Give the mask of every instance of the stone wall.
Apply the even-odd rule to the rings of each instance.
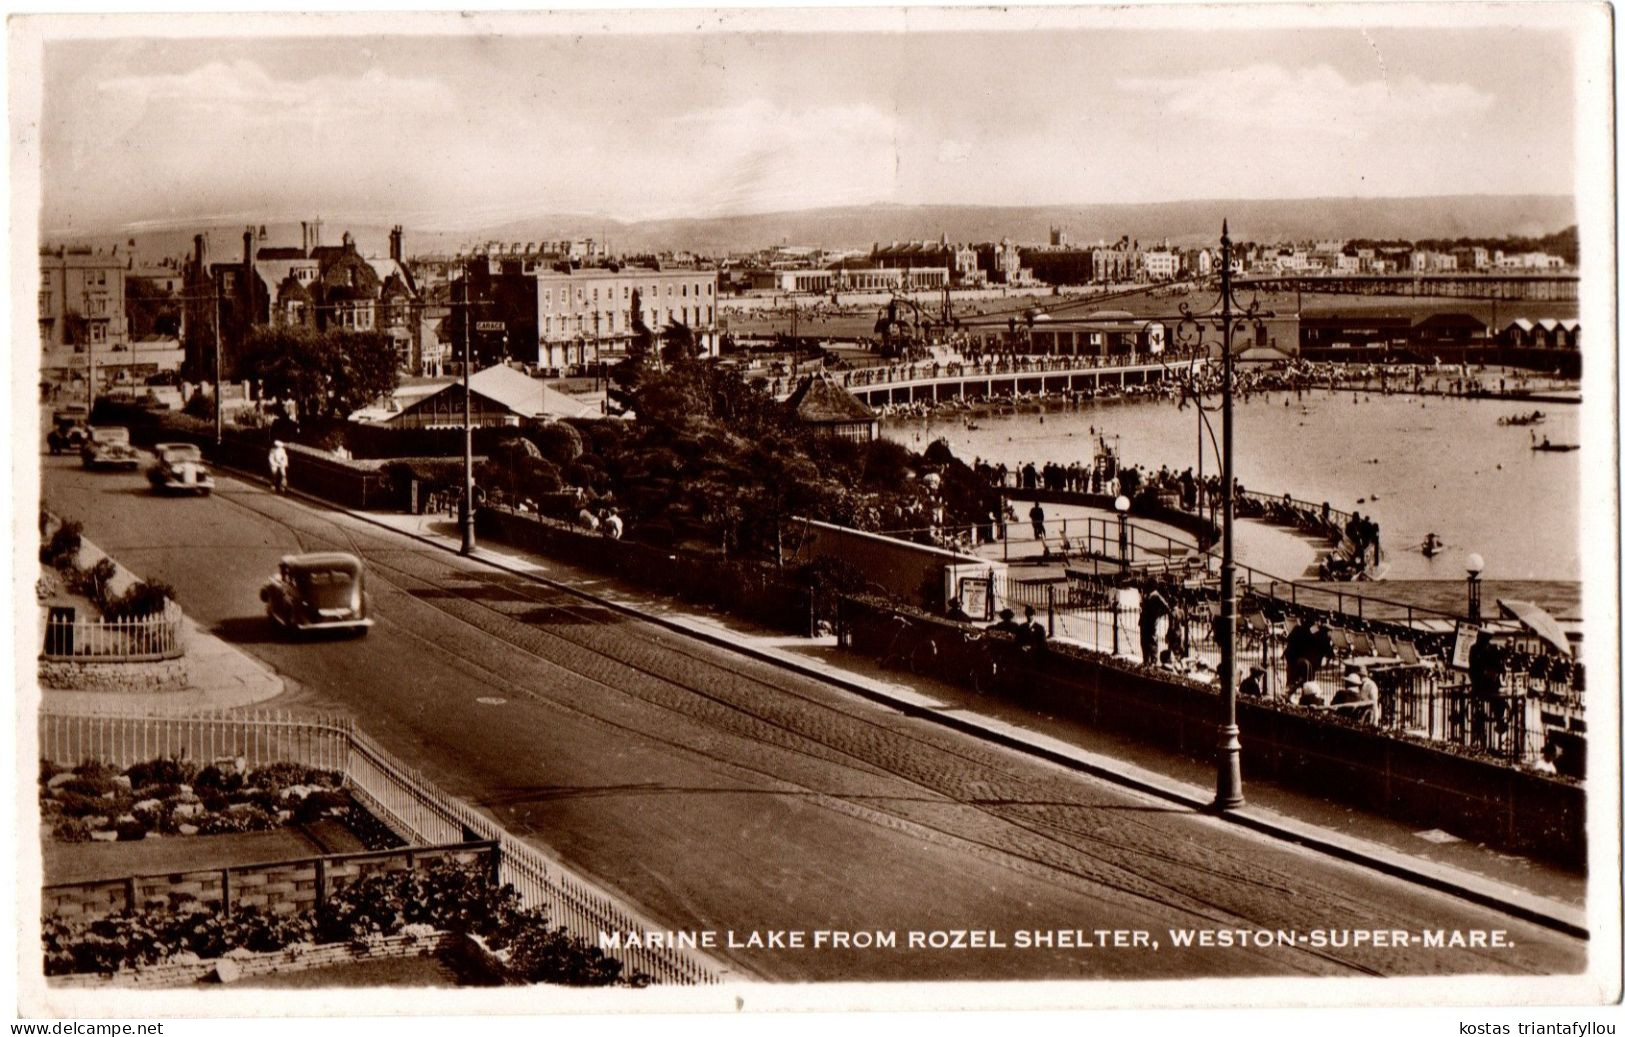
[[[462,863],[487,862],[494,874],[497,850],[494,843],[482,842],[338,855],[232,867],[45,886],[42,891],[42,916],[78,921],[102,917],[122,911],[168,906],[172,898],[193,899],[207,905],[217,905],[227,913],[238,907],[255,907],[267,912],[287,914],[311,909],[330,892],[371,874],[419,868],[444,858]]]
[[[1543,858],[1570,867],[1584,867],[1587,851],[1585,787],[1573,780],[1531,772],[1455,747],[1370,728],[1287,704],[1244,700],[1238,703],[1243,773],[1426,828],[1436,828],[1504,850]],[[980,653],[994,653],[998,666],[997,685],[987,691],[1027,708],[1109,730],[1195,758],[1211,759],[1217,740],[1218,696],[1215,688],[1069,646],[1055,645],[1041,655],[1017,650],[1009,638],[991,634],[967,643],[952,623],[914,615],[900,633],[891,610],[865,601],[842,599],[842,619],[850,647],[866,654],[890,653],[933,661],[929,675],[951,683],[964,683],[966,675],[989,670]],[[936,651],[913,650],[930,639]]]
[[[170,988],[210,981],[222,982],[225,975],[238,979],[275,973],[289,973],[364,960],[394,959],[442,954],[459,950],[468,938],[461,934],[438,932],[423,937],[402,933],[386,937],[375,937],[359,943],[325,944],[298,944],[273,952],[232,952],[222,959],[174,962],[110,974],[80,974],[49,977],[48,982],[52,988],[77,989],[113,987]]]
[[[186,658],[166,660],[137,662],[105,662],[41,659],[38,663],[38,680],[42,688],[68,690],[127,693],[167,692],[186,688],[190,682]]]

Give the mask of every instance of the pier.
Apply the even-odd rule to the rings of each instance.
[[[835,375],[837,382],[869,406],[879,407],[956,399],[990,401],[1045,394],[1095,393],[1106,388],[1120,389],[1157,384],[1169,375],[1172,363],[1185,368],[1193,363],[1190,357],[1171,354],[1136,354],[1120,356],[1028,358],[970,363],[919,362],[839,372]],[[1207,360],[1199,358],[1193,362],[1199,369]]]

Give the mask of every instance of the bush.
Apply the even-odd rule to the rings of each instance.
[[[76,817],[61,817],[52,828],[52,837],[59,841],[67,843],[80,843],[90,841],[90,829],[83,821]]]
[[[151,824],[138,816],[135,820],[116,823],[115,830],[119,841],[139,841],[145,838],[147,834],[151,829]]]
[[[68,794],[91,798],[99,797],[108,792],[116,792],[122,790],[110,777],[92,776],[76,776],[61,784],[56,788],[59,795]]]
[[[64,521],[58,526],[40,552],[40,561],[59,570],[65,570],[75,564],[82,544],[82,524],[75,521]]]
[[[561,467],[575,461],[584,451],[582,436],[574,427],[560,422],[548,422],[537,427],[531,435],[542,456],[556,466]]]
[[[39,783],[44,784],[57,775],[64,772],[66,769],[45,758],[40,758]]]
[[[133,583],[122,595],[108,599],[103,606],[104,617],[108,619],[136,619],[162,614],[168,602],[174,600],[175,594],[174,589],[166,583],[150,581]]]
[[[569,934],[562,928],[550,928],[543,917],[534,914],[518,928],[509,946],[508,970],[514,978],[527,983],[553,983],[574,986],[608,986],[618,982],[624,966],[618,959],[608,957],[597,947]],[[649,978],[639,973],[627,982],[640,986],[647,984]]]
[[[132,765],[125,772],[133,788],[139,789],[150,785],[161,785],[176,786],[190,783],[197,772],[196,766],[179,758],[162,757]]]

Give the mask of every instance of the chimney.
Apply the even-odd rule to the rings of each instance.
[[[354,252],[354,240],[352,235],[349,231],[345,231],[341,239],[343,249],[347,252]]]
[[[308,221],[301,221],[301,247],[302,253],[308,256],[310,248],[309,235],[309,226]]]
[[[204,270],[205,266],[205,240],[203,234],[196,234],[194,237],[194,255],[197,266],[200,271]]]
[[[244,247],[243,256],[243,261],[245,270],[252,270],[253,266],[254,256],[253,252],[255,236],[253,228],[247,228],[243,235],[243,243]]]
[[[401,225],[395,225],[392,229],[390,235],[390,257],[398,263],[403,262],[403,229]]]

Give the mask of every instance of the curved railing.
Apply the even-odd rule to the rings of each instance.
[[[166,603],[164,611],[147,617],[113,620],[78,618],[77,613],[48,615],[44,624],[44,642],[40,658],[47,661],[101,662],[144,662],[174,659],[184,656],[183,613],[172,601]]]

